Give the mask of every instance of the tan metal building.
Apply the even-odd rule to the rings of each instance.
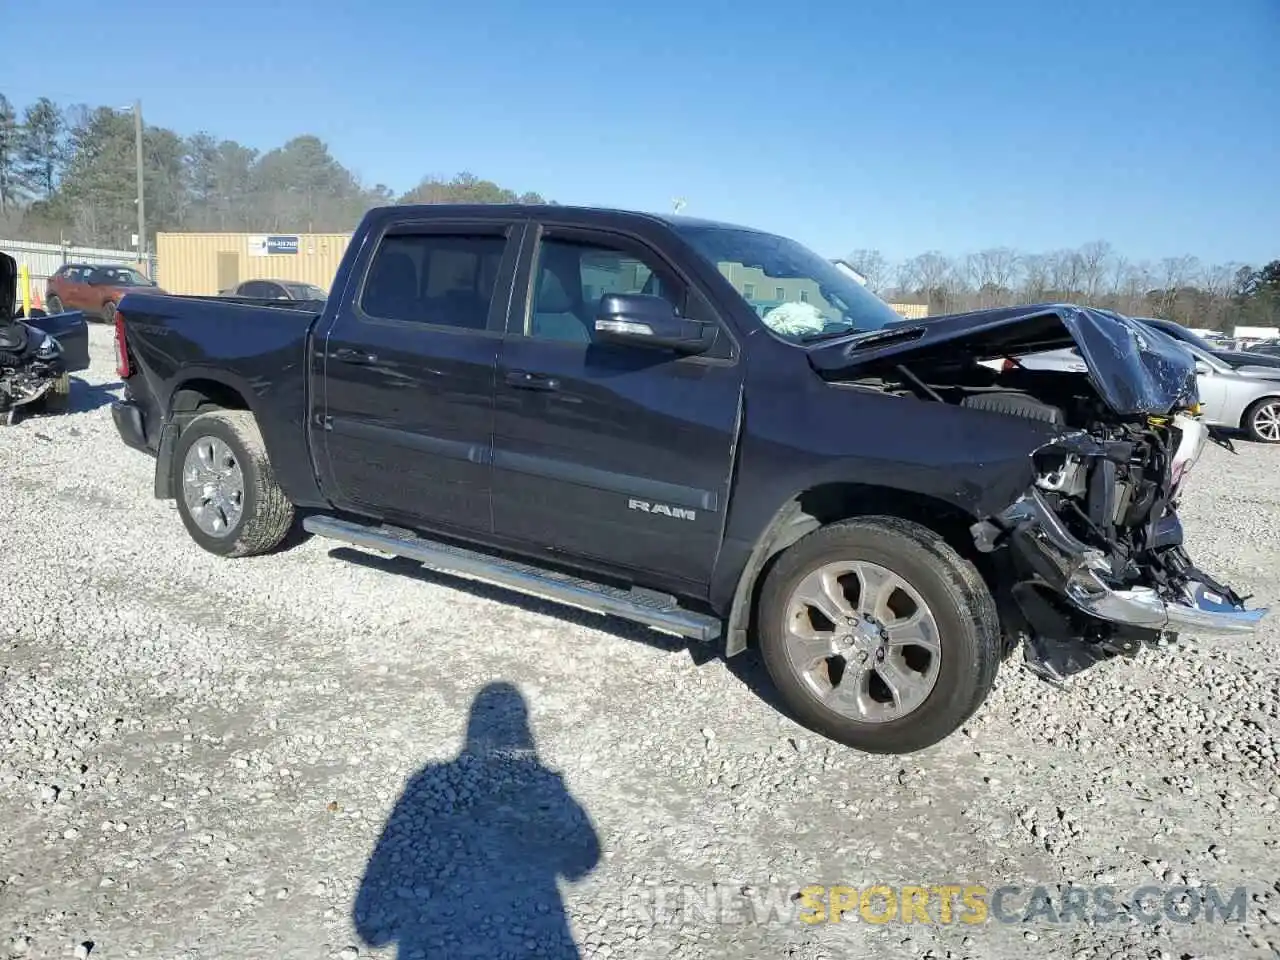
[[[167,291],[177,294],[213,295],[251,279],[280,279],[311,283],[323,289],[329,289],[350,239],[349,234],[157,233],[156,241],[157,282]]]
[[[893,310],[906,319],[920,319],[927,318],[929,314],[929,308],[928,304],[907,303],[888,303]]]

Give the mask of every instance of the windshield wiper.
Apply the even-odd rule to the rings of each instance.
[[[826,332],[801,339],[803,343],[807,343],[847,336],[853,338],[848,348],[855,349],[880,345],[887,342],[917,339],[924,335],[924,329],[918,326],[908,327],[893,326],[869,331],[848,330],[841,332]]]

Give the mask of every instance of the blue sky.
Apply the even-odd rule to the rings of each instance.
[[[1211,262],[1260,262],[1280,257],[1280,3],[1275,0],[1075,0],[1065,3],[1012,0],[737,3],[686,0],[435,3],[266,0],[178,4],[156,0],[60,0],[55,11],[34,3],[11,6],[5,35],[43,55],[10,63],[0,89],[21,106],[43,93],[59,102],[120,105],[141,97],[145,119],[187,134],[201,129],[266,150],[301,132],[315,133],[362,179],[405,190],[423,176],[463,170],[564,201],[666,211],[676,195],[687,199],[685,213],[742,222],[787,233],[829,255],[875,246],[894,261],[933,248],[955,255],[999,244],[1036,252],[1105,238],[1135,260],[1191,253]],[[56,54],[55,36],[84,56]]]

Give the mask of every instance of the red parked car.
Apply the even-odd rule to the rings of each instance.
[[[107,322],[113,322],[117,303],[127,292],[144,290],[151,293],[165,293],[154,282],[135,268],[123,265],[71,264],[63,264],[49,279],[47,285],[47,311],[53,315],[66,310],[81,310],[88,317],[95,317]]]

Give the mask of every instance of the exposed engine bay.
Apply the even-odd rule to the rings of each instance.
[[[0,323],[0,421],[7,425],[13,425],[24,410],[42,409],[46,413],[60,412],[65,409],[69,393],[69,380],[60,345],[54,338],[19,321],[12,320],[8,323]]]
[[[970,528],[977,550],[989,557],[995,574],[990,576],[1009,644],[1022,643],[1029,668],[1057,682],[1108,656],[1134,656],[1143,646],[1184,629],[1201,634],[1252,633],[1266,610],[1245,610],[1245,598],[1197,568],[1186,551],[1176,507],[1186,476],[1201,454],[1210,433],[1199,418],[1193,361],[1170,341],[1153,343],[1118,315],[1072,307],[1040,307],[958,315],[866,337],[844,349],[842,358],[829,353],[814,366],[846,384],[1044,424],[1044,442],[1029,451],[1035,469],[1031,487],[1002,513],[982,518]],[[1089,374],[1022,368],[1016,359],[1049,343],[1074,343],[1088,365]]]
[[[70,389],[68,364],[61,344],[55,337],[15,316],[16,262],[8,254],[0,254],[0,424],[13,425],[23,411],[41,409],[48,413],[60,412],[66,408]]]
[[[1228,610],[1242,610],[1246,599],[1197,568],[1186,551],[1176,508],[1181,487],[1208,439],[1208,429],[1193,415],[1194,405],[1169,415],[1119,419],[1091,397],[1072,396],[1060,405],[1044,402],[1025,386],[1018,392],[973,393],[960,402],[963,406],[1046,420],[1071,431],[1033,453],[1037,476],[1033,491],[1004,515],[981,521],[972,531],[980,550],[992,551],[1009,542],[1007,565],[1012,577],[1010,613],[1020,614],[1029,665],[1050,679],[1059,679],[1109,655],[1134,655],[1140,647],[1178,629],[1177,621],[1159,612],[1205,603]],[[1083,576],[1096,578],[1103,588],[1149,609],[1119,610],[1105,592],[1096,596]],[[1040,395],[1062,400],[1048,381]],[[1074,377],[1085,392],[1092,389],[1078,376]],[[1110,611],[1117,619],[1099,619]]]

